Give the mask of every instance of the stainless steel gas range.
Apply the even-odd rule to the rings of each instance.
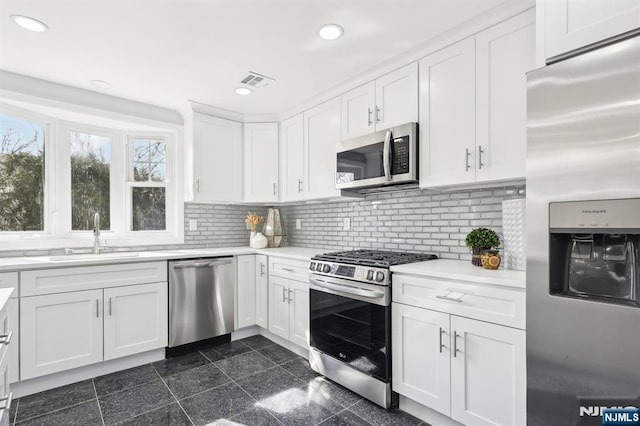
[[[397,406],[397,395],[391,391],[391,291],[392,279],[389,267],[397,265],[435,259],[436,255],[368,250],[357,250],[319,255],[312,258],[310,264],[310,364],[312,369],[385,408]]]

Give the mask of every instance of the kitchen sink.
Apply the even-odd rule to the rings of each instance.
[[[78,254],[64,255],[52,256],[48,257],[48,261],[80,261],[85,260],[89,261],[128,258],[138,257],[140,253],[136,252],[117,252],[117,253],[89,254]]]

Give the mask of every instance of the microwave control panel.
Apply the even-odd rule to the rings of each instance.
[[[409,155],[410,157],[409,148],[409,136],[405,136],[399,137],[393,139],[392,149],[393,153],[393,162],[391,168],[391,174],[396,175],[408,173],[410,172],[409,167]]]

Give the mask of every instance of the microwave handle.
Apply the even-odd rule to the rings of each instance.
[[[383,149],[383,162],[384,174],[388,182],[392,178],[390,169],[392,160],[391,157],[392,153],[391,152],[391,138],[392,136],[391,129],[386,131]]]

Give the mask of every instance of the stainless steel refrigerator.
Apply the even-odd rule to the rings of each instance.
[[[640,176],[640,36],[635,36],[558,62],[528,74],[527,237],[527,415],[529,425],[602,425],[602,407],[640,407],[640,298],[639,294]]]

